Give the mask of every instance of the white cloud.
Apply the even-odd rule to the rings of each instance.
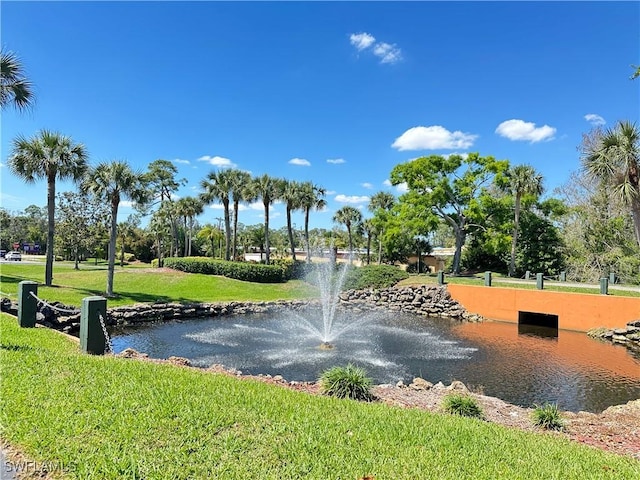
[[[405,193],[409,190],[406,182],[403,182],[395,186],[392,185],[389,179],[387,179],[382,183],[386,186],[389,187],[393,187],[399,194]]]
[[[208,208],[215,210],[224,210],[224,206],[220,203],[213,203],[215,204],[210,204]],[[249,209],[250,208],[243,204],[239,204],[238,207],[238,211],[245,211]],[[262,204],[260,202],[260,206],[263,211],[263,209]],[[230,205],[230,209],[232,212],[232,208]]]
[[[605,125],[606,123],[605,119],[601,116],[597,114],[596,114],[591,113],[584,116],[585,120],[589,122],[592,126],[598,126]]]
[[[535,123],[525,121],[518,119],[512,119],[503,122],[496,128],[495,133],[514,141],[529,141],[533,143],[545,140],[552,140],[556,132],[556,129],[547,125],[536,127]]]
[[[385,42],[377,42],[374,36],[368,33],[350,34],[350,43],[355,47],[358,52],[365,50],[371,47],[374,55],[380,58],[380,63],[385,64],[392,64],[402,60],[402,54],[401,49],[394,44],[390,44]]]
[[[198,161],[203,161],[208,163],[214,166],[224,168],[234,168],[237,166],[230,159],[218,156],[212,156],[206,155],[199,158],[198,157]]]
[[[382,42],[375,45],[373,50],[373,54],[380,58],[382,64],[388,63],[392,64],[402,60],[402,56],[401,51],[396,45],[392,45],[387,43]]]
[[[121,200],[119,206],[121,207],[128,208],[132,208],[133,206],[133,202],[131,201],[125,200]]]
[[[288,163],[292,165],[305,166],[311,166],[311,164],[308,160],[299,158],[294,158],[290,160],[289,161]]]
[[[324,193],[328,196],[336,194],[337,192],[332,190],[328,190]]]
[[[334,200],[339,203],[356,204],[367,203],[370,201],[370,197],[366,196],[360,196],[354,195],[350,196],[341,194],[335,196]]]
[[[327,159],[327,163],[336,164],[343,164],[347,162],[345,160],[341,158],[336,158],[338,159]]]
[[[459,131],[451,132],[439,125],[426,127],[422,126],[412,127],[406,131],[393,142],[392,147],[401,151],[406,150],[418,150],[427,149],[431,150],[440,149],[465,149],[471,147],[478,135],[466,133]]]
[[[190,165],[190,161],[188,160],[178,159],[174,159],[173,161],[174,163]]]
[[[370,189],[374,188],[373,184],[372,184],[368,182],[365,182],[360,185],[364,188],[369,189]]]
[[[375,37],[367,33],[363,32],[364,33],[352,34],[350,36],[350,41],[353,46],[359,51],[363,50],[371,46],[375,41]]]
[[[406,182],[402,182],[395,187],[398,192],[400,193],[404,193],[408,192],[409,188],[407,183]]]

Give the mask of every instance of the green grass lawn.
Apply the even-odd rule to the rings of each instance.
[[[186,303],[193,302],[240,301],[261,301],[303,298],[314,295],[314,290],[305,282],[294,280],[286,283],[268,284],[245,282],[222,277],[198,274],[188,274],[176,271],[168,272],[149,267],[141,268],[138,264],[124,267],[117,267],[114,279],[114,287],[117,297],[108,299],[108,306],[112,307],[140,302],[170,301]],[[53,287],[38,286],[38,296],[45,300],[62,302],[68,305],[80,306],[84,297],[105,294],[107,273],[104,266],[96,266],[91,263],[82,263],[80,270],[74,270],[72,262],[55,262]],[[0,278],[0,290],[3,294],[16,295],[19,282],[25,280],[44,282],[44,264],[2,264]]]
[[[359,479],[368,474],[378,479],[580,479],[640,479],[640,462],[570,442],[552,434],[529,434],[478,420],[309,395],[262,383],[197,370],[112,357],[80,354],[78,346],[57,332],[41,328],[19,329],[15,318],[2,314],[0,318],[0,436],[36,461],[63,465],[68,478],[97,479],[252,479]]]
[[[545,280],[544,285],[544,290],[574,293],[593,294],[600,294],[599,286],[595,287],[590,285],[580,286],[565,286],[561,282]],[[516,288],[533,290],[537,288],[535,277],[531,280],[514,282],[513,280],[494,273],[492,276],[492,285],[497,287],[506,288]],[[478,274],[471,276],[457,276],[445,275],[445,283],[482,286],[484,285],[484,274]],[[397,285],[402,286],[428,284],[437,284],[437,276],[432,274],[421,274],[419,275],[411,275],[410,278],[400,281]],[[621,296],[640,297],[640,290],[632,291],[619,289],[621,287],[614,285],[609,285],[608,294],[612,296]]]

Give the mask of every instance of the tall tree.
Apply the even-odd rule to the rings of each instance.
[[[95,248],[96,244],[102,241],[106,232],[105,218],[107,218],[109,212],[107,206],[103,203],[88,196],[73,192],[63,192],[57,196],[56,221],[56,238],[63,252],[71,255],[75,262],[74,269],[79,269],[80,257]]]
[[[363,219],[360,210],[350,206],[343,206],[335,214],[332,221],[342,224],[346,226],[349,242],[349,263],[353,264],[353,231]]]
[[[126,220],[123,222],[118,223],[117,227],[118,235],[120,239],[121,246],[120,265],[123,268],[125,260],[126,245],[127,239],[131,238],[133,235],[140,222],[140,218],[137,214],[133,214],[128,216]]]
[[[395,196],[388,192],[380,191],[372,196],[369,203],[368,208],[374,215],[373,223],[375,224],[378,235],[378,264],[382,264],[382,256],[383,238],[388,212],[392,209],[396,202]]]
[[[515,273],[516,255],[516,250],[519,232],[521,204],[523,196],[528,195],[539,197],[543,191],[543,181],[542,176],[531,165],[518,165],[510,168],[507,172],[507,181],[505,189],[514,197],[514,224],[513,228],[509,268],[508,276],[513,277]]]
[[[22,63],[14,53],[9,51],[1,50],[0,53],[0,106],[2,109],[11,105],[19,110],[25,110],[32,106],[34,102],[33,85],[26,77]]]
[[[585,169],[591,177],[600,181],[607,185],[618,198],[630,209],[633,220],[635,237],[640,247],[640,128],[634,123],[627,121],[621,121],[613,128],[607,129],[592,146],[589,146],[582,151],[582,161]]]
[[[28,183],[34,183],[37,179],[44,178],[47,182],[47,201],[48,223],[47,246],[45,277],[45,284],[51,287],[53,276],[53,266],[55,222],[56,179],[64,180],[69,179],[76,182],[81,179],[87,168],[87,152],[83,144],[74,143],[72,139],[59,133],[43,130],[30,139],[20,136],[13,140],[13,147],[8,163],[10,171]]]
[[[117,218],[118,210],[121,200],[127,198],[137,203],[144,203],[147,199],[148,191],[143,181],[143,175],[132,170],[128,163],[124,161],[114,161],[110,162],[102,162],[90,170],[82,183],[81,188],[84,193],[88,193],[110,204],[110,235],[108,255],[108,268],[106,296],[114,297],[113,282],[115,267],[117,228]]]
[[[490,156],[482,157],[477,153],[471,153],[467,156],[453,155],[447,157],[435,155],[420,158],[394,166],[390,178],[393,186],[405,182],[410,190],[400,198],[410,200],[435,216],[444,219],[453,229],[456,239],[456,246],[453,264],[453,274],[459,274],[462,248],[471,229],[478,226],[478,221],[482,219],[479,198],[485,188],[497,177],[502,177],[508,166],[508,160],[498,161]]]
[[[266,264],[270,264],[270,249],[269,226],[269,210],[272,203],[281,197],[283,181],[280,179],[265,174],[254,179],[252,184],[255,193],[262,201],[264,208],[264,234],[265,244]]]
[[[304,193],[304,187],[302,183],[291,180],[284,180],[281,197],[286,206],[287,232],[291,251],[292,259],[296,261],[295,246],[291,216],[292,211],[302,208],[302,201]]]
[[[233,235],[232,256],[232,260],[237,260],[238,225],[239,207],[240,202],[254,202],[257,198],[252,188],[252,179],[250,173],[239,170],[231,170],[229,174],[231,178],[231,193],[233,200]]]
[[[162,208],[164,213],[155,219],[157,220],[164,219],[170,223],[172,242],[172,254],[178,256],[178,233],[177,216],[175,210],[171,205],[167,206],[167,204],[173,204],[173,196],[180,187],[186,183],[186,179],[175,179],[178,171],[176,166],[168,160],[158,159],[149,164],[147,172],[143,177],[143,181],[148,186],[151,198],[150,201],[150,207],[154,202],[159,204],[159,208]]]
[[[165,240],[172,237],[172,226],[168,209],[174,204],[166,203],[152,214],[149,224],[149,229],[155,240],[155,246],[158,259],[158,268],[162,268],[164,259],[166,253],[171,253],[172,249],[172,245],[170,245],[168,249],[165,244]]]
[[[608,276],[610,272],[616,272],[626,283],[640,283],[640,249],[634,236],[632,219],[627,208],[618,196],[614,196],[609,188],[597,179],[592,178],[584,169],[572,174],[567,182],[557,190],[568,207],[568,213],[560,219],[563,239],[566,245],[567,274],[575,281],[597,282],[602,276]]]
[[[224,210],[225,238],[225,260],[230,260],[231,252],[230,198],[233,186],[233,178],[234,174],[232,170],[219,170],[211,172],[207,175],[206,179],[201,182],[201,186],[203,193],[199,196],[204,204],[210,204],[217,200],[222,203]]]
[[[365,235],[367,240],[366,247],[366,264],[369,265],[370,263],[370,257],[371,245],[372,237],[377,233],[377,229],[372,219],[366,219],[362,221],[362,230]]]
[[[184,256],[191,256],[192,244],[193,227],[195,217],[199,215],[203,212],[203,205],[200,199],[192,197],[183,197],[176,202],[177,210],[184,217],[185,239],[185,243]]]
[[[306,256],[306,262],[311,263],[311,256],[309,234],[309,218],[311,210],[322,210],[326,205],[326,201],[324,197],[326,193],[325,189],[311,182],[304,182],[302,185],[301,199],[300,200],[301,207],[304,211],[305,220],[304,221],[304,232]]]

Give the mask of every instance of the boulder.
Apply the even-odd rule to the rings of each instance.
[[[419,377],[415,377],[409,386],[411,389],[420,391],[432,389],[433,385],[432,383]]]

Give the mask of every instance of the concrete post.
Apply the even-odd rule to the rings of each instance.
[[[544,287],[544,282],[543,273],[537,273],[536,276],[536,285],[537,289],[542,290]]]
[[[531,276],[531,273],[528,269],[525,273],[525,280],[529,280]]]
[[[106,306],[107,302],[104,297],[96,296],[91,297],[86,297],[82,299],[80,328],[80,345],[83,352],[102,356],[105,352],[107,343],[100,321],[100,314],[106,321]]]
[[[609,279],[605,277],[604,277],[600,279],[600,294],[604,295],[608,295],[608,287]]]
[[[20,327],[27,328],[35,327],[36,323],[37,303],[37,299],[31,295],[37,295],[37,282],[29,281],[21,281],[18,285],[18,322]]]
[[[486,271],[484,274],[484,285],[490,287],[491,287],[492,283],[492,272],[490,271]]]
[[[444,285],[445,281],[445,278],[444,271],[441,270],[437,272],[438,285]]]
[[[561,271],[560,273],[559,280],[562,282],[566,282],[566,271]]]

